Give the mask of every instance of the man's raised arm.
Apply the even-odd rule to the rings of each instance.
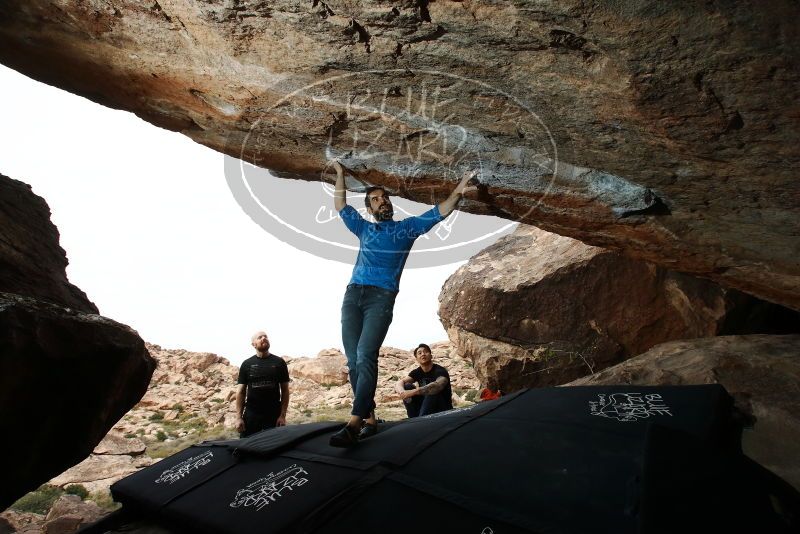
[[[346,195],[345,179],[344,178],[343,168],[338,160],[333,160],[332,164],[337,174],[334,195],[334,205],[337,212],[341,211],[347,204]]]
[[[443,218],[448,216],[455,208],[458,204],[465,192],[477,190],[477,186],[467,186],[470,180],[475,177],[478,171],[466,171],[461,180],[447,199],[438,205],[440,214]]]

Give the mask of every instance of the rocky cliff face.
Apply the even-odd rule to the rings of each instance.
[[[108,106],[130,110],[154,124],[180,132],[205,145],[293,177],[318,180],[326,158],[338,155],[360,180],[384,184],[402,196],[426,202],[442,198],[463,168],[480,168],[483,183],[479,195],[463,205],[464,210],[515,219],[676,270],[695,273],[777,303],[800,309],[800,266],[797,262],[800,186],[794,175],[800,160],[798,98],[799,35],[794,29],[800,6],[792,1],[672,4],[656,0],[589,3],[577,0],[532,2],[452,1],[206,1],[34,0],[0,5],[0,62]]]
[[[479,378],[488,386],[508,392],[524,387],[555,385],[598,371],[666,341],[739,333],[800,333],[800,313],[719,286],[713,282],[669,271],[653,264],[628,258],[616,252],[586,245],[578,241],[521,224],[515,231],[474,257],[446,281],[440,295],[439,315],[459,353],[473,361]]]
[[[58,243],[58,233],[50,221],[48,206],[25,185],[0,175],[0,352],[0,419],[8,430],[19,434],[18,438],[6,440],[0,466],[4,481],[0,486],[0,510],[5,508],[23,494],[87,457],[116,421],[144,394],[155,364],[136,332],[126,326],[96,314],[97,310],[81,291],[68,283],[64,269],[68,261]]]
[[[29,185],[0,174],[0,274],[0,291],[33,297],[79,311],[98,314],[98,309],[88,298],[84,292],[69,282],[66,275],[67,259],[65,251],[60,247],[58,230],[50,220],[50,210],[45,200],[33,193]]]

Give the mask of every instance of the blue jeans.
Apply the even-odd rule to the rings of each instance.
[[[354,400],[351,413],[362,418],[367,418],[375,407],[374,399],[377,382],[378,358],[379,350],[384,340],[393,317],[393,308],[397,292],[373,286],[349,284],[343,299],[341,318],[342,326],[342,339],[347,360],[350,383],[353,390]]]

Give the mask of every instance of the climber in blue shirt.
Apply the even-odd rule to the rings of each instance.
[[[477,189],[467,185],[477,172],[467,172],[447,199],[421,215],[398,221],[393,220],[393,207],[387,192],[382,186],[367,188],[365,200],[367,211],[376,221],[368,222],[351,206],[347,204],[343,168],[338,161],[332,161],[337,174],[334,198],[334,205],[347,228],[359,238],[360,245],[358,255],[351,279],[344,296],[341,315],[343,344],[348,364],[350,383],[353,390],[354,398],[350,422],[330,438],[330,445],[338,447],[352,447],[360,439],[368,438],[377,432],[374,398],[377,382],[378,353],[393,317],[393,308],[403,268],[415,240],[427,232],[453,211],[465,193]]]

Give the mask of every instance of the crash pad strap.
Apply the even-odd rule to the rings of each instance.
[[[261,432],[233,443],[229,447],[234,448],[234,455],[250,454],[262,457],[273,456],[294,445],[310,438],[342,426],[342,422],[333,422],[329,421],[302,425],[293,425],[275,428],[265,432]]]

